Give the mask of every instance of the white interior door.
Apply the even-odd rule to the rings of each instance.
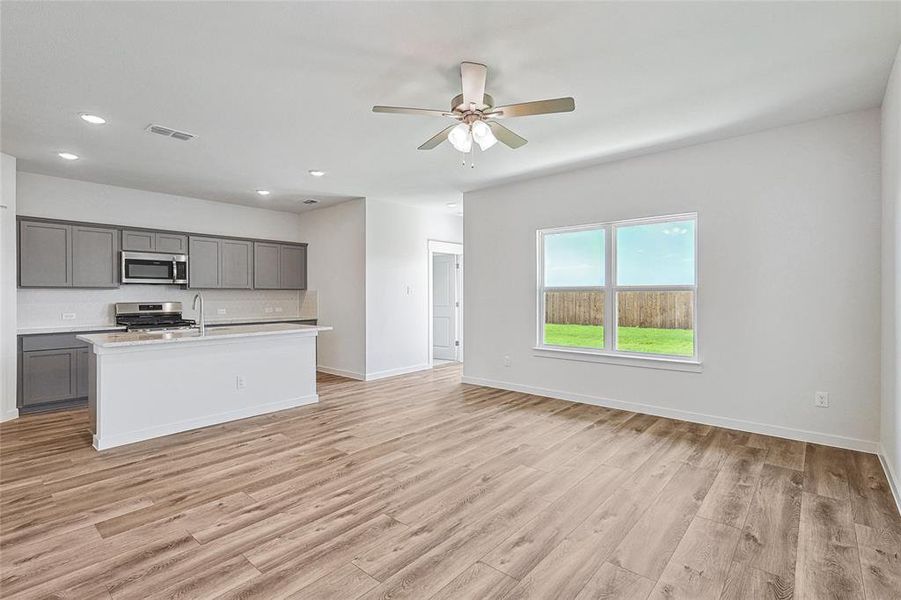
[[[433,254],[433,324],[433,358],[451,360],[457,360],[457,341],[456,337],[457,297],[456,255],[448,254],[437,254]]]

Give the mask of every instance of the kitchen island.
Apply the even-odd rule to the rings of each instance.
[[[100,450],[198,428],[317,402],[316,379],[316,338],[321,331],[329,331],[330,327],[281,323],[220,327],[206,330],[204,336],[197,330],[156,333],[121,332],[79,335],[78,339],[91,344],[88,391],[94,447]]]

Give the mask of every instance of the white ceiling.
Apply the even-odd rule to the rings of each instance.
[[[300,200],[314,195],[327,203],[361,195],[444,205],[464,192],[517,178],[879,105],[901,34],[900,3],[760,3],[415,3],[2,2],[2,150],[19,158],[22,170],[223,201],[288,210],[303,210]],[[478,156],[476,169],[460,168],[461,155],[445,144],[428,153],[415,148],[448,123],[439,118],[372,114],[373,103],[445,109],[460,89],[458,65],[464,59],[489,65],[488,91],[501,104],[571,95],[576,99],[576,112],[504,121],[530,143],[516,151],[499,145]],[[197,133],[199,139],[186,143],[147,134],[142,130],[152,122]],[[88,127],[77,116],[90,111],[110,120],[106,126]],[[83,158],[70,163],[55,156],[63,149]],[[314,167],[328,172],[321,180],[307,175]],[[258,188],[273,190],[266,200],[255,195]]]

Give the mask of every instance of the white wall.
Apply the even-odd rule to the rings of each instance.
[[[18,203],[17,214],[21,215],[152,228],[202,232],[217,235],[254,237],[303,242],[299,228],[301,215],[185,197],[21,172],[18,175]]]
[[[899,48],[882,106],[882,242],[882,346],[883,350],[882,373],[882,426],[881,439],[884,457],[894,480],[896,499],[900,496],[898,488],[901,483],[901,400],[901,373],[898,350],[901,346],[901,241],[901,155],[901,48]]]
[[[366,204],[366,371],[368,380],[423,369],[429,367],[429,269],[428,240],[463,243],[463,218],[434,208],[422,208],[393,202],[388,200],[367,198]]]
[[[361,379],[365,376],[365,237],[365,212],[363,200],[355,200],[303,213],[297,228],[299,236],[310,244],[308,251],[308,286],[318,291],[320,324],[334,326],[334,331],[321,333],[319,338],[318,363],[320,370]]]
[[[16,398],[16,232],[15,218],[17,201],[16,176],[16,159],[6,154],[0,154],[0,220],[0,297],[0,413],[0,421],[17,417]]]
[[[465,231],[466,381],[627,408],[874,451],[879,434],[880,320],[880,247],[879,112],[873,109],[465,194]],[[695,211],[699,214],[699,348],[704,362],[702,374],[545,358],[534,356],[536,305],[536,228]],[[829,391],[831,408],[814,408],[814,390]],[[503,366],[503,355],[511,356],[512,366]]]

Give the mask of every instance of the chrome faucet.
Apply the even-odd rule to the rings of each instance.
[[[197,306],[198,300],[200,301],[199,322],[200,335],[202,336],[205,335],[205,326],[204,307],[203,298],[201,293],[197,293],[193,300],[192,310],[196,310]]]

